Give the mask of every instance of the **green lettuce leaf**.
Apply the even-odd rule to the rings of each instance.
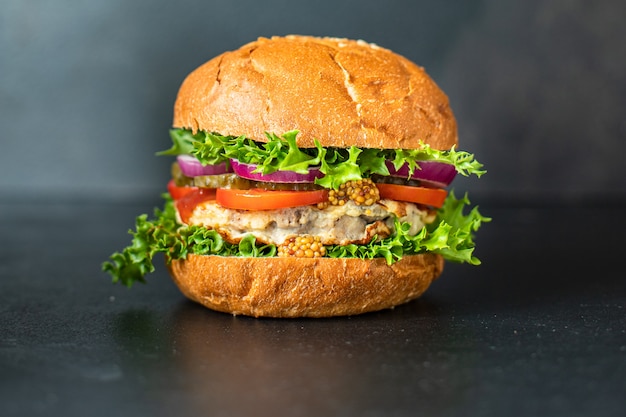
[[[149,220],[145,214],[139,216],[136,220],[135,230],[128,231],[133,237],[130,245],[121,251],[111,255],[109,260],[102,265],[102,269],[110,274],[114,282],[118,282],[130,287],[135,282],[145,282],[145,275],[154,271],[153,258],[158,253],[163,253],[167,263],[174,259],[185,259],[190,253],[204,255],[255,257],[276,257],[277,249],[275,245],[259,244],[252,235],[247,235],[237,244],[228,243],[215,231],[199,226],[182,226],[176,222],[174,204],[169,194],[164,194],[165,201],[164,210],[155,209],[154,218]],[[408,234],[411,224],[395,221],[396,235],[380,240],[373,240],[365,245],[327,246],[327,256],[337,258],[348,257],[365,259],[384,258],[389,265],[406,255],[430,252],[442,255],[446,260],[477,265],[481,263],[473,254],[475,246],[474,234],[484,222],[490,222],[490,218],[481,215],[476,206],[466,215],[463,210],[470,204],[467,195],[458,200],[451,191],[444,205],[438,212],[435,222],[425,227],[415,236]]]
[[[361,169],[358,163],[358,158],[362,150],[352,145],[347,151],[347,155],[345,149],[331,149],[329,157],[322,160],[320,170],[325,176],[315,179],[315,183],[326,188],[338,189],[340,185],[348,181],[362,179],[362,174]]]
[[[480,214],[476,206],[466,216],[463,209],[471,203],[465,195],[462,199],[457,199],[452,191],[443,206],[438,212],[436,220],[422,229],[414,236],[408,235],[411,225],[407,223],[400,223],[396,220],[395,228],[397,234],[378,241],[373,240],[369,244],[361,245],[352,244],[344,246],[334,246],[327,249],[328,257],[356,257],[364,259],[383,257],[391,264],[406,255],[430,252],[439,254],[448,260],[461,263],[467,262],[473,265],[480,265],[480,260],[472,254],[475,247],[474,234],[484,222],[489,222],[491,219]]]
[[[298,131],[288,132],[280,136],[267,132],[267,142],[256,142],[243,136],[237,137],[199,131],[195,134],[186,129],[174,129],[169,132],[173,143],[172,147],[158,155],[194,154],[203,164],[215,164],[234,158],[241,162],[258,165],[257,171],[267,174],[279,170],[286,170],[304,173],[312,167],[318,167],[325,175],[315,181],[326,188],[338,188],[342,183],[367,177],[373,174],[389,175],[385,162],[389,160],[398,168],[408,162],[411,171],[419,168],[419,161],[436,160],[454,165],[458,173],[465,176],[474,175],[480,176],[486,172],[472,154],[452,149],[447,151],[435,150],[424,144],[420,149],[390,150],[366,148],[324,148],[315,140],[315,148],[298,148],[296,141]],[[258,244],[252,235],[245,236],[238,245],[227,242],[216,232],[199,226],[185,226],[177,223],[173,201],[168,194],[164,194],[165,202],[163,210],[155,209],[152,220],[145,214],[137,217],[130,245],[119,252],[114,252],[101,268],[110,274],[114,281],[129,286],[136,282],[145,282],[145,275],[154,271],[153,257],[163,252],[167,263],[174,259],[184,259],[190,254],[228,256],[269,257],[276,256],[277,248],[273,245]],[[465,214],[465,208],[471,204],[466,195],[458,200],[451,191],[435,220],[414,236],[409,235],[410,224],[395,222],[395,235],[363,245],[329,246],[326,251],[329,257],[384,258],[390,265],[406,255],[430,252],[440,254],[447,260],[477,265],[481,262],[473,254],[475,246],[474,235],[481,225],[491,219],[481,215],[476,206]]]
[[[314,148],[299,148],[296,143],[296,138],[299,132],[295,130],[279,135],[266,133],[267,142],[258,142],[245,137],[224,136],[214,133],[200,131],[194,134],[184,129],[173,129],[170,133],[173,143],[171,148],[157,154],[162,155],[176,155],[182,153],[194,154],[204,164],[215,164],[233,158],[243,163],[257,165],[255,172],[266,174],[281,170],[305,173],[312,168],[319,168],[325,176],[316,180],[318,184],[328,188],[337,188],[346,181],[367,178],[373,174],[390,175],[384,161],[391,160],[397,169],[407,162],[411,173],[419,167],[419,161],[434,160],[454,165],[457,172],[463,176],[475,175],[479,177],[484,174],[483,165],[474,159],[474,155],[464,151],[458,151],[453,148],[449,150],[436,150],[425,144],[418,149],[380,149],[351,147],[347,149],[343,148],[322,147],[316,139]]]
[[[113,253],[108,260],[102,264],[102,270],[110,274],[114,283],[118,282],[129,287],[136,282],[145,283],[145,275],[154,271],[153,257],[158,253],[163,253],[167,263],[174,259],[186,259],[188,254],[230,256],[264,257],[275,256],[277,248],[273,245],[258,245],[254,236],[250,235],[245,236],[238,244],[232,244],[224,240],[216,231],[199,226],[182,226],[176,222],[174,203],[169,194],[164,194],[165,204],[163,210],[155,209],[153,218],[149,220],[146,214],[139,215],[136,220],[135,230],[128,231],[133,236],[131,244],[119,252]]]
[[[194,136],[191,131],[180,129],[172,129],[170,132],[170,137],[172,141],[172,147],[163,151],[157,152],[157,155],[169,155],[174,156],[182,154],[190,154],[194,148],[194,143],[204,139],[204,132],[199,132]]]
[[[469,213],[465,214],[464,209],[471,204],[466,193],[463,198],[457,199],[452,191],[445,201],[443,207],[439,209],[436,221],[432,224],[427,226],[428,231],[434,233],[439,227],[435,226],[437,223],[450,225],[450,230],[447,236],[447,242],[445,246],[438,248],[432,248],[431,251],[442,255],[445,259],[456,262],[465,262],[475,265],[480,265],[480,260],[473,256],[475,245],[474,239],[476,231],[481,227],[482,223],[490,222],[491,218],[481,215],[477,206],[473,207]]]

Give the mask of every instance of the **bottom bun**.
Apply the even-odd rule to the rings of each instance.
[[[443,258],[435,254],[409,255],[389,266],[383,258],[367,260],[352,258],[256,258],[189,255],[186,260],[173,260],[169,266],[173,280],[185,296],[211,309],[232,314],[259,317],[324,317],[354,315],[394,307],[419,297],[442,272],[444,264]]]

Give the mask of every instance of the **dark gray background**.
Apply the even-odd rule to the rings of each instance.
[[[65,0],[3,0],[0,11],[0,198],[90,198],[119,199],[154,195],[163,191],[171,161],[153,154],[169,146],[168,132],[176,91],[186,74],[211,57],[259,37],[292,33],[360,38],[387,47],[423,65],[449,96],[458,119],[461,148],[473,151],[490,172],[479,181],[458,181],[456,187],[497,199],[551,199],[553,195],[569,202],[626,197],[626,172],[623,145],[626,134],[626,2],[619,0],[583,1],[558,0],[410,1],[321,0],[300,2],[289,0],[243,1]]]
[[[626,281],[623,268],[624,204],[591,205],[587,202],[626,201],[626,172],[623,145],[626,134],[626,0],[485,0],[481,1],[257,0],[0,0],[0,416],[144,416],[217,414],[388,416],[623,416],[624,407]],[[129,289],[112,285],[99,266],[112,252],[128,245],[135,216],[152,208],[169,177],[170,160],[153,154],[167,147],[175,93],[186,74],[211,57],[261,36],[290,33],[361,38],[395,50],[424,66],[449,95],[459,122],[461,146],[474,152],[490,172],[480,180],[457,181],[494,221],[480,230],[476,254],[484,263],[479,267],[446,263],[444,274],[422,298],[395,309],[361,316],[323,320],[256,320],[212,312],[183,299],[160,260],[147,285]]]

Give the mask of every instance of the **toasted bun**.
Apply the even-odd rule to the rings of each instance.
[[[442,272],[444,264],[442,257],[434,254],[409,255],[389,266],[383,258],[365,260],[350,258],[251,258],[191,255],[185,260],[173,260],[169,267],[173,280],[185,296],[211,309],[234,314],[261,317],[324,317],[359,314],[394,307],[419,297]]]
[[[314,139],[318,139],[323,146],[404,149],[418,148],[421,141],[436,149],[448,149],[457,144],[457,126],[447,97],[423,69],[407,59],[391,51],[366,42],[343,39],[300,36],[261,38],[234,51],[221,54],[193,71],[183,82],[175,103],[173,126],[237,136],[244,135],[257,141],[266,141],[265,132],[280,134],[293,130],[300,130],[297,141],[299,147],[314,147]]]
[[[221,133],[223,135],[244,136],[259,141],[266,141],[266,132],[280,134],[298,129],[297,144],[301,147],[315,147],[315,138],[324,146],[400,149],[418,148],[425,143],[436,149],[448,149],[457,144],[457,125],[446,96],[422,68],[403,57],[388,50],[366,42],[343,39],[289,36],[259,39],[231,52],[224,53],[202,65],[184,80],[175,102],[173,127]],[[185,260],[175,260],[168,266],[174,281],[187,297],[211,309],[241,315],[273,317],[323,317],[358,314],[393,307],[419,297],[443,270],[443,257],[433,254],[407,256],[390,266],[384,259],[361,260],[357,259],[249,258],[191,255]]]

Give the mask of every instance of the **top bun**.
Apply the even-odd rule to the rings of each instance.
[[[216,132],[223,135],[244,136],[262,142],[267,140],[265,132],[279,134],[298,129],[297,145],[301,147],[314,147],[314,139],[318,139],[322,146],[403,149],[420,148],[420,141],[436,149],[446,150],[457,144],[457,125],[447,97],[423,69],[407,59],[389,50],[362,41],[292,35],[284,37],[260,38],[232,52],[226,52],[207,62],[188,75],[179,90],[174,109],[173,127]]]

